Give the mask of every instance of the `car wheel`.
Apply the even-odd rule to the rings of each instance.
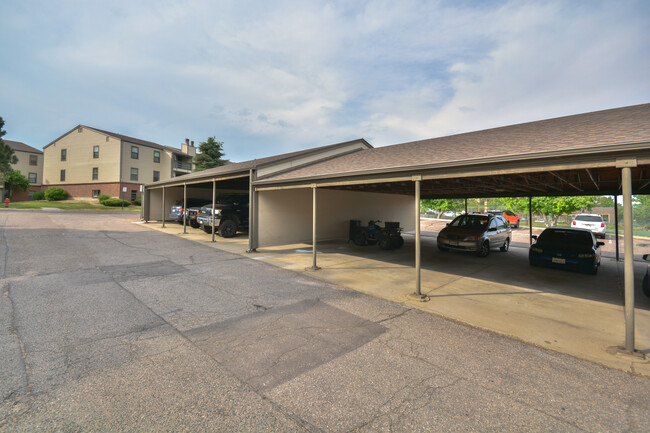
[[[367,242],[365,233],[361,231],[358,231],[353,237],[353,241],[355,245],[360,246],[365,246]]]
[[[190,226],[193,228],[199,228],[199,224],[196,221],[192,220],[190,222]]]
[[[204,225],[203,228],[204,231],[209,234],[212,234],[212,227],[208,225]]]
[[[219,235],[224,238],[230,238],[235,236],[237,231],[237,225],[234,221],[230,220],[224,220],[220,225],[218,231]]]
[[[599,266],[597,265],[599,264],[594,264],[593,267],[588,270],[588,273],[592,275],[596,275],[598,271]]]
[[[650,282],[648,276],[647,272],[643,279],[642,288],[643,288],[643,292],[646,296],[650,297]]]
[[[442,252],[446,252],[450,249],[444,247],[440,245],[438,245],[438,249]]]
[[[490,251],[489,242],[487,241],[485,241],[481,246],[478,252],[478,255],[481,257],[486,257],[489,255]]]
[[[394,248],[401,248],[404,244],[404,240],[402,236],[396,236],[398,237],[394,238]]]
[[[500,251],[503,252],[507,252],[509,249],[510,242],[509,238],[506,238],[505,242],[504,242],[503,246],[500,247]]]

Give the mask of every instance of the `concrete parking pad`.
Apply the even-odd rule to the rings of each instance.
[[[466,254],[452,253],[444,254],[435,249],[435,237],[423,237],[422,292],[430,296],[430,301],[423,303],[410,300],[407,296],[414,291],[414,238],[407,236],[405,245],[400,251],[384,251],[374,247],[358,247],[350,243],[325,242],[318,245],[318,271],[312,271],[312,248],[308,243],[262,248],[255,253],[246,253],[248,242],[244,235],[229,239],[217,237],[215,243],[202,231],[188,228],[185,235],[180,225],[169,224],[163,229],[158,223],[150,223],[146,226],[270,264],[373,296],[439,315],[536,345],[625,371],[650,377],[650,301],[637,288],[635,317],[636,325],[636,348],[648,355],[645,360],[612,353],[607,349],[624,344],[625,327],[621,293],[622,287],[622,263],[606,257],[597,276],[552,269],[532,268],[527,264],[527,248],[513,246],[508,253],[493,252],[485,259]],[[636,263],[637,286],[645,270],[644,263]]]

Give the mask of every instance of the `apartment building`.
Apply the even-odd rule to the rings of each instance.
[[[30,199],[34,191],[40,191],[43,180],[43,169],[44,165],[43,158],[43,152],[24,143],[5,139],[4,143],[14,150],[15,155],[18,159],[17,163],[12,165],[13,169],[18,171],[29,180],[30,186],[27,191],[14,191],[12,201],[24,201]],[[3,200],[5,196],[4,184],[0,184],[0,196]]]
[[[192,160],[196,154],[194,143],[186,139],[179,149],[83,125],[78,125],[43,148],[44,167],[43,174],[43,189],[55,186],[62,187],[72,198],[95,198],[101,194],[122,198],[133,201],[140,195],[140,185],[167,179],[192,172],[193,166]]]

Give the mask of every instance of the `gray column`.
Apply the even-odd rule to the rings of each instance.
[[[632,180],[630,167],[623,167],[621,171],[622,181],[622,188],[624,204],[624,294],[625,304],[624,308],[625,314],[625,351],[629,353],[634,353],[635,341],[634,305],[635,301],[634,296],[634,281],[633,228],[632,193]]]
[[[465,203],[464,202],[465,206],[465,214],[469,213],[468,212],[468,207],[467,202],[468,204],[468,200],[466,197],[464,201]]]
[[[618,189],[616,193],[614,196],[614,208],[615,230],[615,243],[616,255],[616,259],[617,263],[620,259],[619,246],[619,231],[618,226],[619,222],[618,209],[618,197],[617,199]]]
[[[421,181],[419,177],[415,181],[415,254],[415,268],[416,272],[415,291],[415,296],[421,297],[421,253],[420,230],[420,186]]]
[[[162,190],[162,197],[161,212],[162,226],[164,229],[165,225],[165,188],[163,185]]]
[[[186,184],[183,184],[183,189],[184,187],[183,194],[183,212],[182,216],[183,220],[183,233],[186,234],[186,229],[187,201],[187,191]]]
[[[213,180],[212,191],[212,210],[211,217],[212,215],[211,226],[212,237],[211,242],[215,242],[215,222],[216,218],[215,218],[216,196],[216,182],[217,181]]]
[[[251,253],[256,251],[256,245],[255,241],[256,231],[255,229],[256,225],[256,210],[255,193],[253,185],[254,180],[254,173],[253,169],[250,169],[249,174],[249,211],[248,224],[249,228],[248,232],[249,240],[249,244],[247,252]]]
[[[316,184],[312,185],[313,197],[313,224],[312,231],[313,257],[313,261],[312,270],[316,270],[321,269],[317,265],[317,189]]]
[[[532,245],[532,231],[533,225],[532,206],[532,197],[529,197],[529,244]]]

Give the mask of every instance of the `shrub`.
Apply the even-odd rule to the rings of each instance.
[[[141,196],[138,196],[135,201],[135,203],[139,206],[141,206],[141,202],[142,200]]]
[[[57,187],[50,187],[44,192],[44,196],[46,200],[51,201],[65,200],[68,196],[68,193],[61,188]]]
[[[126,207],[130,205],[130,202],[121,199],[116,197],[113,197],[106,199],[101,203],[105,206],[116,207],[121,207],[123,204],[125,208]]]
[[[103,204],[105,200],[110,198],[110,196],[106,194],[100,194],[98,197],[98,199],[99,203]]]
[[[45,193],[42,191],[37,191],[33,193],[32,199],[35,200],[44,200],[45,196]]]

